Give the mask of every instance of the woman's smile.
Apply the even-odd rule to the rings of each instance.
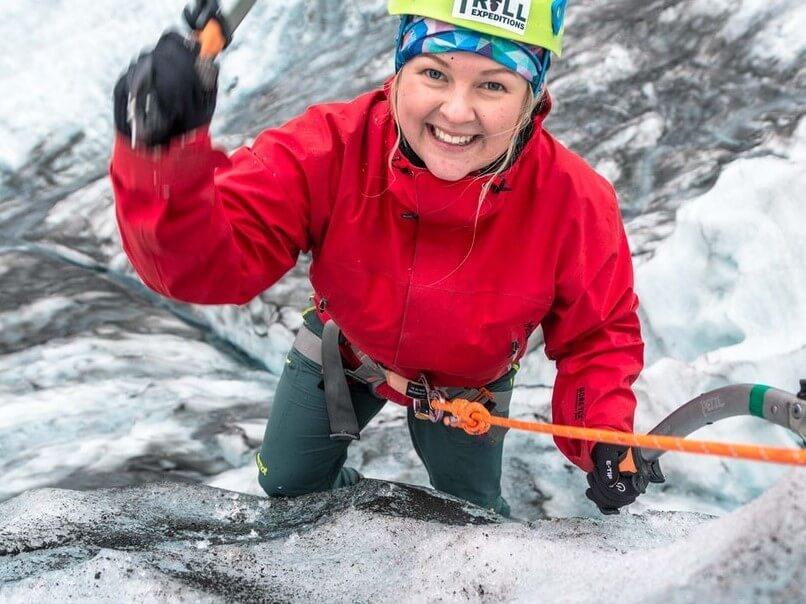
[[[449,148],[451,150],[460,150],[465,149],[481,138],[481,135],[467,135],[453,134],[446,130],[438,127],[432,124],[427,124],[428,131],[440,146]]]

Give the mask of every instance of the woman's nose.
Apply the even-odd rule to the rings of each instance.
[[[444,118],[451,123],[460,124],[475,121],[475,111],[466,94],[460,91],[454,89],[444,100],[441,106],[440,110]]]

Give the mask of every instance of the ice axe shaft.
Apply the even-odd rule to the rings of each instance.
[[[724,387],[704,393],[682,405],[650,431],[649,435],[684,437],[705,426],[730,417],[743,416],[755,416],[788,429],[806,440],[806,401],[793,394],[782,390],[759,384],[738,384]],[[645,460],[652,461],[663,455],[664,451],[656,450],[645,450],[642,455]]]
[[[758,384],[742,384],[728,386],[704,393],[682,405],[650,431],[648,435],[684,437],[705,426],[726,418],[740,416],[755,416],[789,429],[806,441],[806,380],[801,380],[801,392],[797,395],[778,389]],[[637,465],[646,464],[652,465],[667,451],[656,449],[631,449],[619,466],[619,471],[634,473]]]

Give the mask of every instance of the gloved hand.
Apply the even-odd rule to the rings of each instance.
[[[211,121],[216,106],[218,68],[212,60],[199,57],[199,44],[173,31],[162,36],[152,52],[142,54],[119,79],[114,91],[114,113],[116,129],[122,134],[134,139],[134,143],[152,147],[164,145],[172,138],[191,131]]]
[[[597,505],[602,514],[619,514],[619,508],[633,503],[640,494],[644,493],[649,482],[659,483],[666,482],[658,462],[646,463],[637,450],[632,451],[637,472],[633,473],[621,473],[618,466],[626,457],[628,450],[626,446],[597,443],[591,451],[595,470],[587,475],[589,487],[586,491],[586,496]]]

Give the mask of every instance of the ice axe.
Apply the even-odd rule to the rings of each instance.
[[[203,87],[210,92],[214,89],[218,73],[218,69],[214,62],[218,55],[231,43],[233,34],[258,0],[237,0],[226,10],[221,8],[218,0],[195,0],[184,7],[183,16],[199,45],[199,53],[195,63],[195,67]],[[154,134],[164,130],[169,121],[154,97],[151,55],[144,61],[139,62],[135,71],[131,76],[128,95],[127,118],[131,131],[131,139],[133,148],[139,142],[147,142],[153,140]]]
[[[797,395],[761,384],[745,384],[731,385],[707,392],[687,402],[668,416],[649,432],[647,436],[658,436],[685,437],[705,426],[730,417],[745,416],[754,416],[789,429],[806,442],[806,379],[801,379],[800,390]],[[619,471],[636,474],[639,467],[651,482],[661,482],[662,476],[659,471],[658,460],[667,450],[644,448],[630,448],[625,458],[619,465]]]
[[[618,466],[621,472],[633,475],[635,490],[642,491],[646,486],[644,479],[650,482],[664,482],[657,459],[667,451],[677,451],[697,454],[712,455],[802,466],[806,466],[806,380],[801,380],[801,390],[797,395],[761,384],[742,384],[728,386],[704,393],[684,404],[662,421],[648,434],[528,421],[492,415],[481,403],[457,398],[449,401],[442,398],[429,396],[430,410],[449,414],[446,425],[463,429],[469,434],[484,434],[493,426],[515,429],[581,440],[628,446],[628,453]],[[702,427],[733,416],[755,416],[791,430],[803,440],[804,447],[796,449],[749,444],[689,440],[685,437]]]
[[[195,0],[187,5],[183,12],[184,19],[194,31],[201,46],[200,56],[211,59],[217,57],[229,44],[235,31],[258,0],[238,0],[227,10],[222,10],[217,0]]]

